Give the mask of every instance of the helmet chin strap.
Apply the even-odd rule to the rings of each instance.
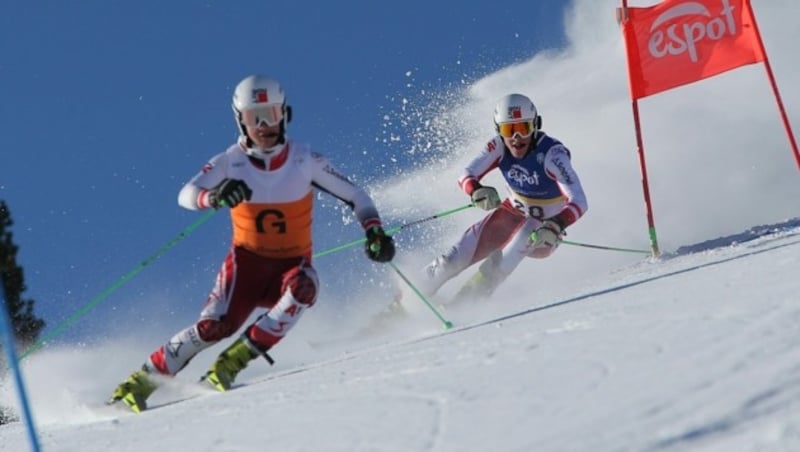
[[[284,138],[278,141],[275,145],[268,148],[261,148],[256,146],[249,137],[244,136],[243,145],[249,156],[260,159],[264,160],[268,160],[274,154],[281,150],[285,145],[286,142]]]
[[[242,125],[243,132],[241,136],[244,142],[243,145],[246,149],[249,156],[262,159],[269,158],[274,153],[281,150],[286,143],[286,136],[283,124],[281,124],[280,134],[276,143],[276,144],[268,148],[263,148],[257,147],[251,138],[247,134]]]

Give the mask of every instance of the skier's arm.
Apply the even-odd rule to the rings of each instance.
[[[365,252],[369,259],[378,262],[388,262],[392,260],[395,254],[395,245],[392,237],[387,235],[383,229],[381,220],[373,201],[364,189],[355,185],[338,171],[325,157],[312,152],[313,167],[312,184],[318,189],[324,191],[341,200],[352,208],[357,219],[366,233]]]
[[[498,166],[503,150],[504,145],[501,138],[498,136],[488,142],[474,159],[468,163],[458,180],[458,185],[467,195],[471,196],[476,189],[483,187],[479,181],[489,172]]]
[[[178,202],[180,206],[190,210],[200,210],[207,209],[212,207],[209,201],[209,190],[218,185],[225,179],[225,154],[219,154],[213,158],[191,179],[183,186],[178,195]]]
[[[354,184],[334,167],[326,157],[312,152],[312,183],[314,187],[333,196],[347,204],[353,211],[355,216],[365,231],[375,226],[382,227],[382,222],[373,201],[364,189]]]
[[[567,203],[561,211],[552,217],[548,218],[558,224],[563,229],[577,221],[588,209],[588,205],[586,197],[578,176],[571,164],[570,155],[563,145],[555,145],[546,154],[544,167],[548,177],[556,181],[561,191],[567,199]]]

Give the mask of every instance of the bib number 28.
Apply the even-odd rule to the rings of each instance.
[[[522,213],[522,214],[533,218],[540,219],[544,218],[544,213],[542,208],[538,206],[527,205],[516,199],[514,199],[513,202],[514,208]]]

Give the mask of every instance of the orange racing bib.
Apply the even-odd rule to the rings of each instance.
[[[282,258],[304,256],[309,256],[312,250],[312,224],[313,192],[309,191],[307,195],[299,200],[283,203],[242,203],[231,210],[231,214],[233,230],[233,245],[242,247],[262,256],[272,258]]]

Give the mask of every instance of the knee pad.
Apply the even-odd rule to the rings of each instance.
[[[197,324],[197,329],[200,339],[207,342],[215,342],[230,336],[235,332],[235,329],[229,324],[224,321],[224,319],[220,320],[210,319],[202,319]]]
[[[282,293],[290,289],[295,300],[299,303],[310,307],[315,303],[317,295],[318,279],[316,272],[312,267],[304,267],[298,266],[283,275]]]

